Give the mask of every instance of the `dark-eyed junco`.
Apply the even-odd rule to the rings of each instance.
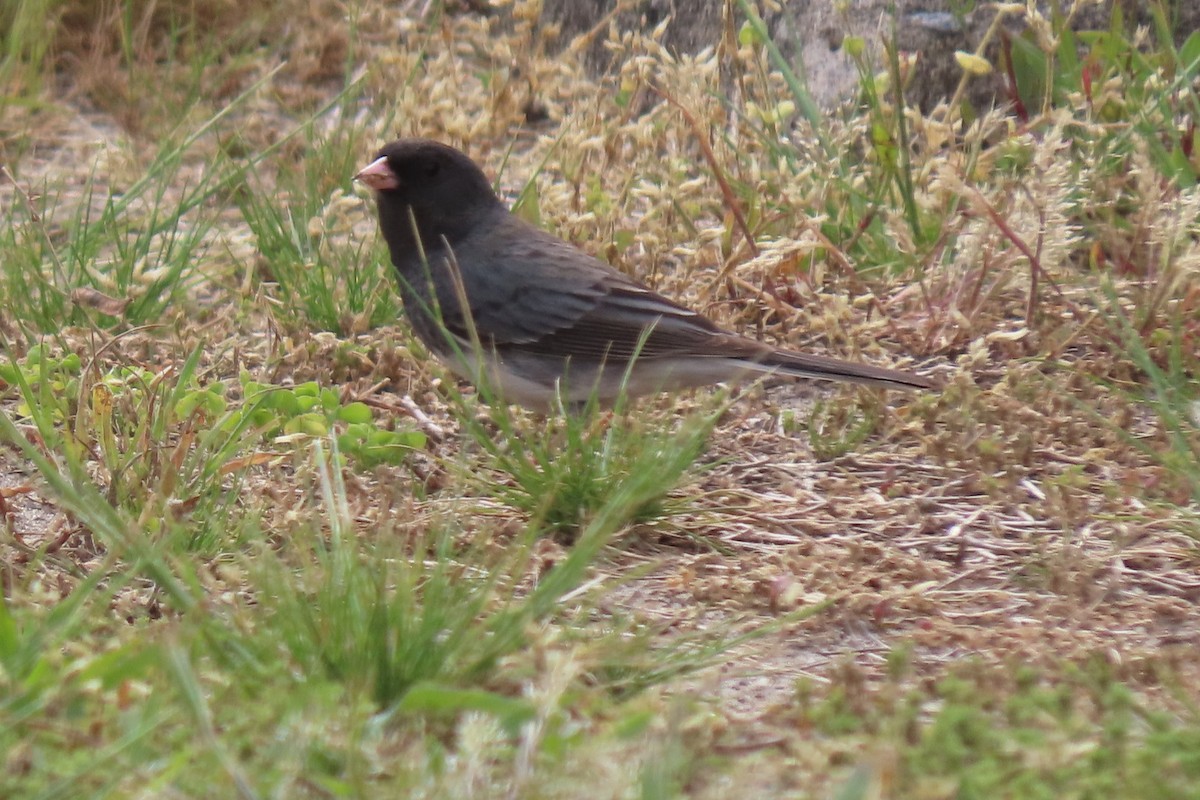
[[[426,346],[460,376],[477,382],[481,365],[502,399],[542,410],[554,406],[556,396],[570,406],[586,400],[594,392],[600,401],[613,401],[623,389],[630,395],[706,385],[763,373],[852,382],[885,388],[930,389],[934,382],[915,374],[780,349],[722,330],[710,320],[656,293],[576,247],[513,216],[495,193],[481,169],[459,150],[428,139],[402,139],[386,145],[354,178],[374,190],[381,229],[398,274],[403,301],[414,331]]]

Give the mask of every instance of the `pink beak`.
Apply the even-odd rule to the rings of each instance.
[[[399,185],[399,180],[389,165],[386,157],[380,157],[354,175],[354,179],[361,182],[375,191],[382,191],[396,189]]]

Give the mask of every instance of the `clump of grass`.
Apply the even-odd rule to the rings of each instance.
[[[396,320],[399,308],[390,268],[378,260],[373,238],[349,239],[355,219],[364,212],[361,200],[344,191],[372,148],[361,129],[342,125],[336,132],[311,142],[305,159],[281,169],[270,191],[256,181],[248,183],[235,198],[258,249],[256,276],[278,287],[273,290],[289,310],[299,311],[308,325],[342,333],[356,333]]]
[[[92,173],[80,195],[63,197],[61,188],[48,185],[27,191],[12,177],[17,200],[9,205],[0,240],[11,255],[0,267],[0,289],[11,301],[15,320],[41,332],[55,332],[70,324],[114,327],[122,323],[137,325],[160,321],[167,307],[197,288],[203,276],[202,266],[219,214],[210,202],[229,187],[239,169],[227,159],[218,159],[202,172],[194,185],[177,185],[177,174],[191,154],[193,146],[260,88],[260,81],[178,141],[164,142],[129,187],[107,186]],[[50,219],[63,231],[52,234]]]
[[[1162,468],[1169,479],[1158,487],[1164,496],[1181,505],[1200,502],[1200,398],[1195,379],[1200,366],[1196,353],[1188,344],[1196,340],[1195,321],[1189,318],[1186,303],[1173,303],[1159,314],[1166,317],[1165,324],[1139,325],[1124,309],[1114,286],[1106,282],[1102,301],[1099,297],[1097,305],[1104,305],[1103,319],[1114,337],[1123,344],[1128,361],[1148,380],[1145,384],[1134,384],[1121,390],[1135,402],[1151,410],[1157,422],[1159,436],[1152,442],[1119,428],[1120,435],[1130,444]],[[1200,527],[1192,533],[1200,537]]]
[[[243,374],[238,381],[200,380],[198,370],[203,348],[196,346],[180,364],[171,363],[157,371],[126,364],[101,371],[97,363],[101,354],[94,354],[86,366],[78,353],[54,355],[49,347],[37,345],[22,359],[0,364],[0,387],[13,386],[20,395],[14,407],[16,419],[32,422],[44,447],[81,473],[90,463],[110,503],[133,514],[152,533],[187,530],[185,547],[209,552],[230,545],[221,537],[240,495],[242,477],[251,469],[281,458],[283,446],[297,447],[315,437],[335,436],[348,461],[360,469],[403,462],[412,451],[425,445],[424,433],[403,428],[389,430],[377,425],[369,408],[361,402],[343,402],[336,391],[312,382],[286,388],[262,384]],[[240,393],[240,401],[230,401],[229,396]]]
[[[523,596],[516,591],[530,565],[532,536],[515,542],[493,563],[480,539],[461,548],[456,530],[433,531],[410,542],[391,537],[400,546],[362,549],[353,536],[341,475],[318,442],[316,446],[322,502],[327,511],[328,536],[299,553],[307,562],[280,571],[278,563],[261,577],[268,596],[263,600],[271,628],[302,670],[364,689],[381,709],[403,702],[414,688],[424,685],[425,696],[407,701],[463,710],[484,704],[516,726],[529,714],[528,706],[496,696],[489,702],[474,688],[488,682],[499,661],[523,645],[529,623],[554,607],[557,593],[573,590],[583,578],[587,557],[582,555],[560,565],[563,571]],[[430,699],[438,687],[458,689],[461,695],[443,694],[438,702]]]
[[[677,421],[652,414],[642,419],[621,400],[611,413],[601,412],[594,399],[584,407],[547,420],[547,425],[533,429],[528,418],[519,417],[485,386],[480,396],[493,398],[492,413],[482,418],[459,396],[459,418],[467,436],[485,455],[485,491],[529,516],[533,525],[556,537],[573,541],[630,483],[647,483],[640,501],[623,509],[623,523],[647,523],[671,515],[669,496],[701,458],[715,425],[727,406],[718,402],[719,408],[699,411]]]
[[[185,549],[214,550],[224,545],[222,537],[239,497],[240,477],[248,468],[270,459],[269,453],[255,452],[254,406],[228,408],[223,384],[201,384],[196,377],[202,349],[196,348],[181,362],[156,371],[126,366],[100,373],[93,359],[86,369],[76,353],[56,358],[40,346],[32,349],[23,360],[0,365],[0,384],[14,385],[19,393],[15,419],[31,422],[43,447],[63,464],[66,473],[77,476],[95,473],[109,503],[131,515],[146,532],[156,537],[179,536]]]

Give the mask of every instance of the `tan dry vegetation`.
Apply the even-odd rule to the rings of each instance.
[[[335,92],[346,59],[362,70],[363,101],[325,117],[281,149],[275,164],[305,159],[308,143],[351,125],[363,142],[361,160],[395,134],[428,136],[465,147],[514,198],[533,175],[539,224],[737,329],[793,346],[881,363],[916,365],[946,382],[940,395],[882,397],[848,388],[754,387],[736,402],[719,427],[688,511],[663,523],[629,530],[599,568],[616,578],[635,565],[653,564],[651,574],[616,587],[606,602],[687,631],[729,618],[761,620],[828,599],[828,610],[750,646],[697,685],[720,692],[745,741],[770,741],[769,728],[795,723],[775,710],[792,695],[796,679],[878,682],[890,648],[910,642],[916,680],[929,681],[965,659],[1003,666],[1032,663],[1053,671],[1098,655],[1147,692],[1169,673],[1196,699],[1200,606],[1195,512],[1187,493],[1150,453],[1165,446],[1166,433],[1130,389],[1140,380],[1105,317],[1079,219],[1137,198],[1128,228],[1112,228],[1102,247],[1129,265],[1116,290],[1129,309],[1158,291],[1162,309],[1194,301],[1198,194],[1163,188],[1136,153],[1128,176],[1114,176],[1073,149],[1062,125],[1037,136],[1011,132],[999,115],[981,120],[968,136],[1018,146],[1036,163],[1035,178],[1014,186],[992,172],[987,148],[968,176],[960,152],[942,149],[949,133],[928,120],[918,128],[919,201],[960,235],[953,260],[932,257],[896,277],[846,258],[818,235],[824,192],[815,147],[797,127],[798,171],[783,170],[719,97],[768,109],[784,95],[778,78],[755,79],[759,54],[723,45],[697,58],[668,56],[647,36],[626,33],[614,39],[622,74],[593,81],[518,7],[493,16],[450,12],[427,31],[415,4],[361,3],[351,41],[338,4],[292,2],[263,30],[262,58],[238,57],[198,81],[213,110],[285,57],[289,62],[221,132],[195,142],[180,181],[236,140],[244,153],[264,149]],[[416,529],[447,513],[496,530],[498,547],[520,519],[484,499],[447,466],[473,463],[438,387],[448,379],[396,325],[340,338],[310,330],[268,286],[257,286],[254,239],[233,207],[223,212],[201,269],[206,281],[155,330],[127,335],[100,356],[103,364],[136,362],[156,370],[206,342],[202,371],[208,379],[234,378],[242,368],[270,382],[317,380],[401,416],[408,398],[439,438],[409,466],[347,476],[352,513],[364,537],[396,518]],[[83,47],[68,35],[59,47],[61,98],[6,125],[6,148],[20,154],[11,171],[30,193],[52,185],[67,209],[85,174],[114,189],[134,179],[160,129],[163,97],[130,85],[131,70],[92,33]],[[64,595],[103,549],[62,514],[11,451],[4,451],[1,487],[13,536],[0,548],[10,569],[21,570],[24,549],[56,540],[41,583]],[[688,121],[656,91],[688,110],[708,131],[720,167],[771,200],[754,250],[736,230]],[[241,492],[283,539],[294,511],[314,502],[284,455],[253,471]],[[817,460],[805,432],[784,425],[789,411],[804,421],[815,396],[827,399],[836,427],[854,409],[878,415],[871,437],[844,456]],[[314,224],[336,243],[376,236],[371,203],[350,193],[350,174],[321,176],[330,200]],[[989,206],[1038,256],[1043,274],[1029,317],[1030,263],[988,213]],[[63,339],[87,359],[114,336],[103,330],[71,330]],[[861,152],[864,130],[855,122],[835,130],[837,152]],[[900,252],[916,252],[899,212],[880,210]],[[121,609],[128,617],[161,613],[149,591]],[[237,595],[239,576],[213,568],[211,591]],[[659,398],[637,407],[647,413],[689,406],[690,398]],[[148,21],[135,50],[155,63],[154,29]],[[227,25],[235,4],[212,3],[214,25]],[[749,79],[723,83],[720,64],[732,64]],[[613,103],[621,85],[637,87],[624,108]],[[275,166],[268,161],[254,178],[269,187]],[[75,25],[80,36],[105,23],[93,17]],[[0,188],[4,203],[18,202],[7,183]]]

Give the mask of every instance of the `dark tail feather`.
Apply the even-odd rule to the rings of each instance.
[[[777,348],[757,362],[763,367],[775,370],[780,374],[860,384],[882,388],[912,390],[937,388],[937,382],[913,373],[846,361],[823,356],[798,353]]]

